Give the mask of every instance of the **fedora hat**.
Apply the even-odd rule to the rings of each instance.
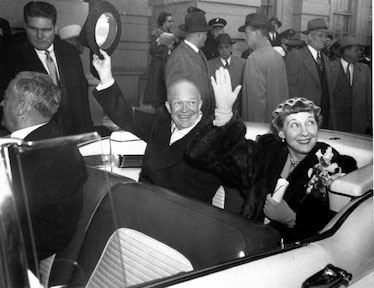
[[[187,33],[202,32],[204,32],[210,30],[206,20],[205,14],[204,14],[200,12],[191,12],[193,13],[188,13],[185,15],[185,19],[184,28],[183,26],[179,27]]]
[[[356,37],[354,36],[346,36],[340,40],[340,48],[343,48],[351,46],[363,46],[362,42]]]
[[[245,19],[245,24],[239,27],[238,31],[241,32],[245,32],[245,28],[248,26],[259,28],[264,28],[268,30],[270,30],[272,26],[273,25],[269,23],[265,15],[264,15],[260,13],[251,13],[253,14],[248,14]]]
[[[204,10],[203,12],[203,10],[196,7],[190,6],[189,8],[188,6],[187,13],[201,12],[200,13],[206,14]]]
[[[230,36],[230,35],[226,33],[222,33],[224,34],[220,34],[217,38],[218,43],[219,41],[219,45],[222,44],[233,44],[237,42],[235,41],[233,41]]]
[[[303,34],[307,34],[311,31],[316,30],[326,30],[327,32],[328,28],[326,22],[323,18],[316,18],[309,21],[308,20],[307,26],[307,30],[302,32]]]

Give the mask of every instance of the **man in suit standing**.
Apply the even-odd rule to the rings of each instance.
[[[322,128],[335,129],[334,101],[332,95],[331,78],[330,61],[322,52],[326,45],[327,24],[324,19],[320,18],[310,20],[307,24],[307,30],[303,32],[307,37],[307,46],[302,49],[295,49],[288,53],[286,59],[286,64],[289,92],[289,97],[304,97],[313,101],[316,105],[320,106],[323,118]]]
[[[83,158],[75,144],[64,142],[53,146],[27,147],[11,157],[15,188],[15,196],[19,212],[29,265],[36,272],[34,264],[64,249],[72,237],[78,222],[82,205],[83,185],[87,178],[87,174]],[[58,137],[62,134],[53,117],[58,109],[61,99],[60,89],[54,84],[49,76],[43,73],[25,71],[18,74],[8,85],[2,105],[4,110],[3,124],[11,133],[11,138],[18,138],[27,141],[35,141]],[[34,235],[37,260],[34,257],[31,242],[30,233]],[[32,231],[28,230],[31,223]],[[27,206],[30,218],[26,211]],[[23,175],[19,174],[21,169]]]
[[[268,39],[268,33],[271,25],[267,20],[265,16],[259,13],[254,13],[246,15],[245,24],[239,28],[239,32],[245,32],[246,40],[248,45],[253,51],[248,58],[245,67],[243,79],[242,102],[242,117],[244,121],[249,121],[270,123],[272,120],[272,111],[276,108],[279,103],[288,98],[288,94],[287,79],[284,61],[281,55],[273,49]]]
[[[184,26],[185,34],[185,40],[175,49],[174,49],[166,64],[165,73],[166,85],[168,89],[174,82],[183,79],[191,81],[196,86],[202,97],[202,108],[201,110],[204,115],[210,115],[214,112],[215,102],[213,92],[209,75],[207,59],[206,58],[200,49],[204,44],[207,37],[207,32],[209,28],[206,21],[205,14],[198,12],[186,13]]]
[[[282,24],[278,18],[274,17],[273,16],[270,20],[269,18],[269,24],[270,22],[271,26],[268,36],[270,43],[273,47],[276,46],[281,46],[282,44],[281,38],[279,33],[279,29],[282,25]]]
[[[211,76],[215,76],[215,71],[221,67],[226,68],[229,72],[233,91],[238,85],[242,85],[243,81],[243,76],[245,64],[245,60],[236,56],[232,55],[232,45],[237,42],[232,40],[229,34],[223,33],[217,37],[218,43],[218,49],[219,57],[217,57],[208,61],[208,64]],[[233,106],[233,111],[238,111],[241,115],[242,99],[241,92],[238,97]]]
[[[92,124],[88,99],[88,88],[81,61],[75,48],[71,45],[55,37],[56,29],[57,12],[54,6],[46,2],[35,2],[31,1],[24,6],[24,17],[26,34],[16,35],[10,45],[6,59],[5,71],[7,80],[8,81],[21,71],[34,71],[48,74],[61,89],[62,93],[61,104],[58,111],[54,116],[58,124],[62,129],[65,135],[69,135],[92,131]]]
[[[347,36],[340,40],[341,59],[336,60],[331,64],[333,95],[335,104],[335,108],[332,112],[336,118],[336,129],[342,131],[358,133],[366,133],[370,135],[372,127],[372,102],[371,73],[368,65],[359,63],[362,54],[363,46],[357,37]]]
[[[221,18],[212,18],[208,23],[210,30],[208,33],[207,38],[203,47],[202,50],[208,61],[219,56],[218,49],[219,42],[218,41],[218,36],[224,33],[224,27],[226,26],[227,22],[225,19]]]

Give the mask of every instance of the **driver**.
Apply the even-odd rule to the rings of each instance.
[[[203,121],[204,116],[201,111],[202,101],[200,92],[191,81],[182,79],[178,80],[167,87],[167,99],[165,105],[170,115],[155,115],[138,111],[129,105],[114,80],[111,71],[111,60],[105,51],[100,50],[105,59],[101,60],[95,54],[93,58],[93,64],[97,71],[100,78],[100,83],[93,94],[114,123],[124,130],[131,132],[147,143],[140,177],[140,181],[151,183],[172,190],[185,196],[210,203],[215,193],[221,184],[219,178],[214,175],[198,169],[186,161],[184,154],[187,145],[197,129]]]

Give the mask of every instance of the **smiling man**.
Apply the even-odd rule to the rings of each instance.
[[[148,143],[145,153],[140,177],[140,181],[151,183],[174,191],[185,196],[210,203],[221,182],[216,176],[200,170],[186,161],[184,155],[187,145],[202,121],[202,115],[201,111],[202,101],[200,92],[191,81],[182,79],[173,82],[167,88],[167,100],[165,104],[170,115],[156,115],[138,111],[129,106],[112,76],[110,57],[103,51],[101,51],[105,58],[101,60],[94,54],[93,64],[100,77],[100,85],[94,90],[94,95],[109,117],[122,129],[131,132]]]
[[[55,37],[57,17],[57,12],[54,6],[46,2],[38,1],[29,1],[24,8],[24,15],[25,33],[16,34],[11,39],[4,67],[0,67],[0,69],[5,69],[4,75],[6,79],[5,85],[21,71],[33,71],[48,74],[52,79],[54,83],[60,87],[62,94],[61,106],[58,111],[54,116],[58,124],[66,135],[76,134],[91,131],[92,127],[88,98],[88,88],[81,61],[75,48],[70,44]]]

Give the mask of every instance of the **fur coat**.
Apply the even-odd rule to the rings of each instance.
[[[270,134],[259,136],[257,141],[245,140],[246,127],[236,114],[232,120],[222,127],[214,127],[211,122],[203,125],[190,143],[187,152],[188,158],[196,164],[206,168],[213,172],[223,179],[226,185],[234,186],[241,191],[246,199],[243,208],[242,215],[247,218],[263,221],[264,217],[263,209],[267,194],[273,193],[277,182],[287,159],[288,153],[287,144],[282,142],[277,136]],[[315,146],[290,174],[287,178],[289,185],[283,198],[296,214],[296,225],[291,229],[280,223],[271,220],[270,225],[277,228],[286,241],[299,240],[313,235],[325,226],[332,216],[327,199],[310,194],[306,195],[306,185],[309,181],[308,170],[318,163],[315,153],[320,149],[323,154],[330,145],[318,141]],[[333,149],[334,156],[332,162],[336,162],[343,172],[349,172],[357,168],[355,160],[350,157],[342,155]]]

